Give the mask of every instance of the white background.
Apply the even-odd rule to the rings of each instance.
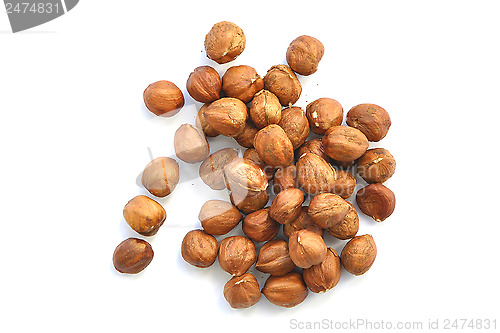
[[[500,26],[496,1],[254,1],[250,2],[178,1],[82,1],[65,16],[23,33],[11,34],[6,14],[0,13],[0,49],[1,235],[0,332],[158,332],[206,330],[211,327],[235,332],[288,331],[291,319],[303,322],[327,319],[342,322],[360,318],[378,322],[422,321],[425,328],[429,319],[480,318],[498,319],[499,288],[498,143],[500,72],[498,42]],[[375,145],[389,149],[398,161],[396,174],[387,184],[397,195],[396,213],[380,225],[362,215],[360,233],[371,233],[377,242],[378,256],[370,272],[355,278],[345,271],[337,287],[322,296],[310,293],[305,302],[293,309],[277,308],[263,297],[255,307],[241,311],[230,309],[221,292],[229,277],[217,264],[205,271],[187,265],[180,256],[180,244],[186,232],[200,225],[197,219],[200,206],[208,199],[227,199],[227,193],[212,191],[197,178],[198,166],[181,163],[181,183],[169,198],[159,200],[167,210],[167,221],[156,236],[149,238],[156,254],[150,266],[138,276],[125,276],[113,271],[111,256],[118,242],[135,235],[122,218],[122,208],[134,196],[146,193],[136,180],[150,158],[148,147],[155,157],[173,155],[173,133],[184,122],[193,123],[198,106],[184,90],[189,71],[203,64],[213,65],[221,75],[230,65],[251,64],[263,76],[270,66],[284,62],[289,41],[302,34],[314,35],[325,44],[325,54],[317,74],[302,79],[303,91],[298,107],[321,97],[335,98],[347,109],[364,102],[380,104],[390,112],[393,124],[386,139]],[[229,19],[243,28],[247,38],[246,51],[234,62],[220,66],[206,58],[203,47],[204,36],[215,22]],[[164,79],[174,82],[185,92],[186,105],[176,117],[163,119],[154,116],[143,107],[142,92],[149,83]],[[231,139],[219,138],[211,141],[212,152],[226,146],[237,147]],[[344,243],[329,237],[326,243],[340,251]],[[259,274],[258,279],[262,287],[266,276]]]

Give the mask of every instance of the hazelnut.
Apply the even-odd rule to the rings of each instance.
[[[256,242],[261,242],[268,241],[274,238],[280,229],[280,225],[274,220],[269,216],[269,208],[265,208],[256,211],[249,214],[244,218],[242,227],[244,234]]]
[[[128,238],[119,244],[116,248],[113,254],[113,262],[115,269],[121,273],[136,274],[145,269],[152,261],[154,254],[152,247],[147,241],[135,238]]]
[[[354,169],[354,168],[356,164],[356,160],[345,162],[343,162],[331,159],[331,163],[337,167],[338,168],[343,170],[348,169]]]
[[[300,97],[302,90],[300,82],[290,67],[285,65],[277,65],[270,68],[264,78],[264,87],[275,95],[279,100],[282,105],[286,106],[293,105]]]
[[[158,202],[143,195],[139,195],[130,200],[125,206],[123,210],[123,215],[126,221],[133,230],[144,236],[152,236],[156,234],[166,218],[166,213],[163,207]]]
[[[361,104],[354,107],[347,113],[346,120],[347,125],[358,129],[366,136],[369,141],[380,141],[385,137],[391,125],[391,120],[387,111],[378,105],[372,104]]]
[[[286,53],[286,60],[290,67],[296,72],[305,76],[313,74],[317,71],[318,65],[324,54],[324,47],[322,43],[314,37],[304,35],[298,37],[290,43]]]
[[[207,141],[203,132],[190,124],[183,124],[176,130],[174,137],[174,147],[176,155],[178,158],[187,163],[195,163],[200,162],[206,159],[210,152],[208,141]]]
[[[254,138],[258,130],[250,119],[248,119],[245,126],[243,131],[238,135],[234,138],[240,146],[247,148],[252,148],[253,144]]]
[[[304,196],[303,192],[299,189],[295,188],[290,188],[280,192],[273,200],[269,210],[269,216],[281,224],[285,224],[294,220],[300,215],[302,204],[304,200]]]
[[[365,214],[372,217],[376,222],[382,222],[392,214],[395,208],[395,203],[396,201],[394,193],[388,188],[382,184],[379,183],[369,184],[369,185],[358,191],[356,197],[356,201],[360,210]]]
[[[228,202],[220,200],[209,200],[202,206],[198,217],[204,230],[211,235],[224,235],[233,229],[240,222],[243,217],[239,211],[235,206]]]
[[[214,101],[220,98],[221,86],[221,79],[217,71],[213,68],[209,66],[199,66],[189,75],[186,86],[188,92],[194,100],[203,103],[209,103]]]
[[[300,157],[306,153],[312,153],[317,155],[324,159],[327,163],[331,161],[330,157],[325,154],[323,145],[322,140],[322,138],[317,138],[306,141],[301,145],[297,151],[296,157]]]
[[[389,179],[394,174],[396,166],[396,161],[389,151],[383,148],[375,148],[373,149],[368,149],[357,161],[357,170],[359,175],[368,183],[382,183]]]
[[[178,113],[184,105],[184,97],[180,89],[173,83],[169,81],[159,81],[149,85],[144,91],[143,96],[145,104],[149,111],[159,116],[171,117]]]
[[[247,272],[250,267],[256,262],[256,251],[254,243],[249,238],[241,236],[232,236],[226,238],[221,241],[219,251],[219,263],[221,268],[225,271],[234,276],[240,276]]]
[[[248,117],[247,108],[245,104],[239,100],[234,98],[221,98],[221,99],[214,101],[205,112],[205,117],[211,128],[212,128],[220,134],[232,137],[238,136],[245,128]]]
[[[341,264],[340,257],[334,249],[328,248],[327,254],[324,260],[320,264],[311,266],[311,267],[303,270],[303,278],[306,284],[313,293],[323,293],[331,289],[336,286],[340,279],[341,269]]]
[[[291,188],[298,188],[297,175],[297,171],[296,166],[292,164],[292,165],[283,168],[283,167],[277,169],[274,175],[273,188],[274,194],[277,194],[284,190]]]
[[[289,240],[289,251],[291,259],[298,267],[307,268],[322,262],[326,256],[327,250],[326,246],[322,237],[316,233],[306,229],[296,231],[291,234]]]
[[[252,306],[260,300],[261,294],[259,285],[255,277],[251,273],[247,273],[241,276],[236,276],[231,279],[225,284],[223,293],[226,300],[232,308],[236,309],[247,308]]]
[[[251,160],[247,158],[236,158],[226,166],[224,170],[224,175],[227,188],[231,191],[244,192],[256,192],[265,191],[268,186],[268,182],[266,176],[261,168]]]
[[[361,275],[370,269],[376,257],[377,251],[376,245],[371,235],[363,235],[361,236],[357,236],[350,240],[344,247],[341,253],[341,262],[345,269],[352,274],[357,275]]]
[[[254,68],[246,65],[240,65],[228,68],[222,78],[222,89],[227,97],[233,97],[239,99],[245,103],[249,103],[257,92],[258,92],[264,88],[264,80],[259,76]]]
[[[143,186],[153,195],[159,197],[164,197],[169,195],[175,188],[179,181],[179,167],[177,161],[168,157],[159,157],[147,164],[143,172],[141,180]]]
[[[215,261],[217,257],[219,245],[215,237],[202,230],[192,230],[187,233],[182,241],[181,250],[182,258],[188,263],[196,267],[203,268],[211,266]]]
[[[350,207],[346,201],[339,196],[331,193],[322,193],[313,197],[310,202],[308,212],[313,222],[321,228],[330,228],[343,220],[349,211]]]
[[[335,160],[343,162],[348,162],[353,161],[362,156],[366,151],[369,145],[368,140],[362,132],[354,128],[346,126],[332,126],[325,134],[323,138],[323,144],[325,152],[328,156]]]
[[[350,202],[346,202],[349,204],[350,208],[348,213],[342,221],[327,229],[327,232],[334,237],[338,239],[343,240],[349,239],[355,237],[359,229],[359,218],[355,207]]]
[[[263,170],[267,177],[268,181],[272,180],[274,176],[274,174],[277,168],[266,165],[264,161],[262,160],[258,154],[258,153],[255,148],[250,148],[244,151],[243,157],[251,160],[255,163]]]
[[[265,189],[261,191],[232,191],[230,194],[230,199],[233,204],[237,206],[240,211],[246,214],[249,214],[258,210],[266,206],[269,199],[269,195]]]
[[[254,138],[254,146],[262,160],[269,166],[287,166],[292,164],[294,156],[293,145],[282,128],[278,125],[272,124],[258,131]]]
[[[334,99],[328,98],[320,98],[308,104],[306,108],[306,114],[312,131],[317,134],[322,135],[332,126],[338,126],[342,124],[343,118],[343,109],[340,103]]]
[[[286,274],[292,271],[295,267],[295,265],[291,259],[289,253],[288,244],[285,240],[277,239],[266,242],[260,249],[255,268],[260,271],[264,273],[270,274],[274,276],[281,276]]]
[[[315,233],[322,237],[324,233],[323,229],[319,227],[313,222],[308,213],[308,206],[302,206],[300,214],[298,218],[284,225],[283,226],[283,232],[285,236],[289,238],[292,233],[296,231],[306,229]]]
[[[336,179],[334,183],[334,186],[331,192],[338,195],[344,199],[349,198],[353,193],[355,189],[356,185],[356,181],[354,176],[349,172],[344,170],[340,170],[336,172]]]
[[[224,21],[215,24],[206,36],[204,44],[208,58],[209,58],[220,64],[229,62],[235,59],[244,51],[246,40],[243,30],[235,24],[231,22]]]
[[[332,166],[319,156],[311,153],[306,153],[300,157],[296,164],[297,170],[297,176],[298,182],[302,189],[307,193],[313,195],[326,192],[330,192],[333,188],[336,177],[336,173]]]
[[[205,135],[209,137],[216,137],[220,134],[212,128],[208,123],[205,116],[205,112],[210,104],[208,103],[206,104],[205,104],[199,109],[196,120],[196,125],[197,127],[202,129]]]
[[[310,131],[309,127],[309,123],[302,109],[298,107],[289,107],[282,110],[282,116],[278,126],[282,127],[288,137],[292,143],[294,150],[300,147],[307,139],[309,135]]]
[[[307,286],[305,284],[300,273],[292,272],[282,276],[271,276],[267,279],[262,291],[266,298],[272,303],[278,306],[289,308],[296,306],[304,301],[308,294]]]
[[[224,148],[212,154],[206,159],[201,164],[199,170],[199,175],[203,182],[207,185],[214,190],[222,190],[226,188],[224,179],[224,175],[223,171],[226,166],[232,161],[238,157],[238,153],[235,149],[231,148]]]
[[[255,94],[251,102],[249,112],[250,117],[256,126],[256,127],[260,129],[272,124],[278,124],[281,118],[282,106],[278,98],[271,92],[267,90],[261,90]]]

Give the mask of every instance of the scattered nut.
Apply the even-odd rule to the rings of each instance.
[[[269,216],[269,208],[264,208],[249,214],[244,218],[242,228],[244,234],[254,241],[259,242],[269,241],[273,239],[278,232],[280,228],[280,224],[273,219]]]
[[[245,128],[248,117],[247,108],[245,104],[238,99],[226,97],[228,98],[222,98],[211,103],[207,110],[205,112],[205,117],[211,128],[212,128],[220,134],[232,137],[238,136]]]
[[[340,279],[341,269],[341,264],[340,257],[334,249],[328,247],[327,255],[323,261],[319,264],[303,270],[303,277],[306,284],[313,293],[323,293],[331,289],[336,286]]]
[[[208,57],[218,63],[221,64],[229,62],[233,60],[243,52],[246,43],[246,39],[243,30],[235,24],[231,22],[224,21],[215,24],[205,38],[205,49]]]
[[[257,255],[254,243],[249,238],[241,236],[232,236],[226,238],[221,241],[219,251],[219,263],[221,268],[225,271],[234,276],[240,276],[247,272],[250,267],[255,263]]]
[[[290,188],[280,192],[273,200],[269,210],[269,216],[281,224],[285,224],[294,220],[300,215],[302,204],[304,200],[304,196],[303,192],[299,189],[295,188]]]
[[[364,188],[358,191],[356,198],[358,206],[363,213],[371,217],[378,222],[382,222],[392,214],[395,208],[395,203],[396,201],[394,193],[388,188],[382,184],[378,183],[370,184]]]
[[[292,164],[292,165],[285,167],[277,168],[274,175],[273,184],[273,188],[274,194],[278,194],[282,191],[291,188],[298,188],[297,175],[297,171],[296,166]]]
[[[239,224],[243,216],[235,206],[228,202],[220,200],[208,200],[202,207],[198,217],[204,230],[211,235],[222,235],[226,234]]]
[[[270,302],[278,306],[289,308],[296,306],[304,301],[308,294],[307,286],[305,284],[300,273],[292,272],[282,276],[271,276],[267,279],[262,291],[262,292]]]
[[[181,250],[181,255],[186,262],[196,267],[203,268],[211,266],[215,261],[217,257],[219,245],[215,237],[202,230],[192,230],[187,233],[182,241]]]
[[[179,167],[177,161],[171,158],[165,157],[159,157],[147,164],[143,172],[141,180],[143,186],[153,195],[159,197],[164,197],[169,195],[175,188],[179,181]]]
[[[294,155],[292,142],[290,141],[285,132],[280,126],[273,124],[258,131],[254,138],[254,146],[262,160],[269,166],[283,166],[285,167],[293,163]]]
[[[306,153],[300,157],[296,164],[297,170],[297,176],[298,182],[302,189],[307,193],[313,195],[326,192],[330,192],[333,188],[336,177],[336,173],[332,166],[319,156],[311,153]]]
[[[333,193],[338,195],[345,199],[349,198],[353,193],[355,189],[356,185],[356,180],[354,176],[349,172],[344,170],[336,171],[336,178],[332,192]]]
[[[261,294],[259,285],[255,277],[251,273],[247,273],[241,276],[236,276],[231,279],[225,284],[223,293],[226,300],[232,308],[237,309],[247,308],[252,306],[260,300]]]
[[[330,228],[343,220],[349,211],[350,207],[346,201],[339,196],[331,193],[322,193],[313,197],[310,202],[308,212],[313,222],[321,228]]]
[[[144,236],[152,236],[156,234],[166,218],[166,213],[163,207],[158,202],[143,195],[139,195],[130,200],[125,206],[123,210],[123,215],[126,221],[133,230]]]
[[[323,144],[325,152],[328,156],[335,160],[343,162],[348,162],[353,161],[362,156],[366,151],[369,145],[368,140],[362,132],[354,128],[346,126],[332,126],[325,134],[323,138]]]
[[[292,69],[299,74],[307,76],[316,72],[318,68],[318,65],[324,54],[324,47],[322,43],[314,37],[303,35],[292,41],[287,50],[286,57],[287,62]]]
[[[132,274],[137,274],[146,268],[152,261],[154,254],[151,246],[147,241],[135,238],[128,238],[119,244],[116,248],[113,254],[113,264],[116,270],[121,273]]]
[[[326,131],[333,126],[341,126],[343,119],[343,109],[340,103],[334,99],[328,98],[320,98],[308,104],[306,108],[306,114],[312,131],[317,134],[321,135],[325,134]]]
[[[262,90],[257,92],[253,98],[250,106],[249,113],[250,117],[256,126],[256,127],[260,129],[272,124],[278,124],[281,118],[282,106],[278,98],[271,92],[267,90]]]
[[[264,78],[264,85],[266,90],[268,90],[277,96],[282,106],[286,106],[293,105],[300,97],[302,90],[300,82],[290,67],[285,65],[277,65],[270,68]]]
[[[341,253],[341,262],[345,269],[352,274],[357,275],[362,275],[371,268],[376,257],[377,253],[376,245],[371,235],[363,235],[361,236],[357,236],[350,240],[344,247]]]
[[[299,217],[293,221],[283,225],[283,233],[288,239],[292,233],[296,231],[305,229],[313,232],[317,234],[322,237],[324,233],[323,229],[319,227],[313,222],[308,213],[308,206],[303,206],[300,213]]]
[[[180,89],[173,83],[169,81],[159,81],[149,85],[145,90],[143,96],[145,104],[149,111],[159,116],[171,117],[178,113],[184,105],[184,97]]]
[[[315,233],[306,229],[296,231],[290,235],[289,242],[289,251],[291,259],[298,267],[307,268],[322,262],[326,256],[327,250],[326,246],[322,237]]]
[[[289,253],[288,244],[285,240],[277,239],[266,242],[260,249],[255,268],[260,271],[264,273],[270,274],[274,276],[281,276],[286,274],[292,271],[295,267],[295,265],[291,259]]]
[[[375,148],[373,149],[368,149],[363,156],[360,157],[357,161],[357,170],[359,175],[368,183],[382,183],[389,179],[394,174],[396,166],[396,161],[389,151],[383,148]]]
[[[176,155],[178,158],[187,163],[197,163],[206,159],[210,153],[209,145],[203,132],[190,124],[182,124],[177,130],[174,136],[174,147]]]
[[[214,101],[220,98],[221,87],[221,79],[217,71],[213,68],[209,66],[199,66],[189,75],[186,86],[188,92],[193,99],[199,102],[204,103],[209,103]]]
[[[349,204],[350,208],[348,213],[342,221],[327,229],[327,232],[334,237],[338,239],[343,240],[349,239],[355,237],[359,229],[359,218],[355,207],[350,202],[346,202]]]
[[[247,148],[252,148],[254,139],[255,136],[258,131],[258,129],[253,123],[250,119],[248,119],[245,126],[244,130],[238,135],[234,138],[238,143],[241,146]]]
[[[222,89],[227,97],[233,97],[239,99],[245,103],[249,103],[257,92],[261,91],[264,87],[264,80],[259,76],[254,68],[246,65],[240,65],[228,68],[222,79]]]
[[[196,120],[196,127],[201,128],[206,136],[209,137],[216,137],[220,134],[211,127],[210,126],[206,120],[205,113],[205,112],[210,104],[206,103],[208,104],[205,104],[199,109]]]
[[[280,120],[279,125],[285,132],[288,137],[292,143],[294,150],[298,148],[306,141],[308,136],[310,132],[309,123],[306,116],[304,112],[301,108],[297,107],[289,107],[282,110],[282,115]]]
[[[238,157],[238,153],[235,149],[231,148],[224,148],[212,154],[206,159],[201,164],[199,170],[199,175],[203,182],[207,185],[214,190],[222,190],[226,188],[224,178],[224,168],[232,161]]]
[[[331,162],[331,161],[330,157],[325,154],[323,145],[322,140],[322,138],[316,138],[305,142],[298,149],[296,154],[297,158],[299,158],[306,153],[312,153],[317,155],[324,159],[327,162]]]
[[[346,120],[347,125],[358,129],[366,136],[369,141],[374,141],[376,142],[381,140],[386,136],[391,124],[391,120],[387,111],[378,105],[372,104],[361,104],[354,107],[347,113]]]

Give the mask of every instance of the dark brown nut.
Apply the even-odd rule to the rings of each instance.
[[[346,162],[354,161],[363,155],[366,151],[369,145],[368,140],[362,132],[352,127],[344,126],[332,126],[325,134],[323,138],[323,144],[325,152],[328,156],[337,161]]]
[[[317,155],[321,157],[327,162],[331,162],[331,161],[330,157],[325,154],[323,145],[322,140],[322,138],[316,138],[307,141],[301,145],[297,151],[296,155],[298,160],[298,158],[306,153],[312,153]]]
[[[143,172],[141,180],[143,186],[153,195],[159,197],[164,197],[169,195],[175,188],[179,181],[179,167],[177,161],[171,158],[165,157],[159,157],[147,164]]]
[[[303,277],[306,284],[313,293],[323,293],[331,289],[336,286],[340,279],[341,267],[340,257],[334,249],[328,247],[327,256],[320,264],[312,266],[310,268],[303,270]]]
[[[330,228],[343,220],[349,212],[350,206],[346,201],[339,196],[331,193],[322,193],[313,197],[310,202],[308,212],[313,222],[321,228]]]
[[[272,124],[278,124],[281,118],[282,106],[278,98],[271,92],[267,90],[262,90],[257,92],[251,102],[249,112],[250,117],[256,126],[256,127],[260,129]]]
[[[290,67],[296,72],[305,76],[313,74],[317,71],[318,65],[324,54],[324,46],[319,40],[310,36],[304,35],[298,37],[290,43],[286,53],[286,60]]]
[[[254,68],[246,65],[240,65],[228,68],[222,78],[222,89],[227,97],[231,97],[239,99],[245,103],[249,103],[257,92],[258,92],[264,88],[264,81],[258,74]]]
[[[292,233],[296,231],[306,229],[315,233],[323,238],[324,230],[316,225],[311,219],[308,213],[308,206],[304,206],[301,208],[301,212],[298,218],[291,222],[283,225],[283,232],[285,236],[289,238]]]
[[[126,204],[123,210],[123,215],[126,221],[133,230],[144,236],[152,236],[156,234],[166,219],[166,213],[163,207],[157,202],[144,195],[140,195],[135,197]]]
[[[282,191],[291,188],[298,188],[297,175],[297,171],[296,166],[292,164],[290,166],[283,168],[278,168],[274,174],[273,185],[273,190],[276,195]]]
[[[310,131],[309,127],[309,123],[302,109],[298,107],[289,107],[282,110],[282,116],[279,125],[285,132],[288,137],[292,143],[294,150],[300,147],[307,139],[309,135]]]
[[[300,82],[290,67],[285,65],[277,65],[270,68],[264,78],[264,83],[265,89],[273,93],[280,101],[281,105],[286,106],[293,105],[300,97],[302,90]]]
[[[226,63],[233,60],[243,52],[246,43],[246,39],[243,30],[235,24],[231,22],[224,21],[215,24],[205,38],[204,46],[208,57],[209,58],[220,64]]]
[[[368,149],[363,156],[360,157],[357,161],[357,170],[359,175],[368,183],[382,183],[388,180],[395,173],[396,165],[396,161],[389,151],[383,148],[375,148],[373,149]]]
[[[287,136],[284,130],[279,125],[272,124],[258,131],[254,138],[254,146],[262,160],[269,166],[283,166],[285,167],[292,164],[294,156],[293,146],[292,143]]]
[[[147,241],[135,238],[128,238],[119,244],[116,248],[113,254],[113,262],[115,269],[121,273],[132,274],[136,274],[142,271],[150,264],[154,257],[154,253],[151,246]]]
[[[277,168],[266,165],[264,161],[262,160],[258,154],[258,153],[255,148],[250,148],[244,151],[243,157],[251,160],[255,163],[263,170],[267,177],[268,181],[272,180],[274,176],[274,174]]]
[[[221,268],[225,271],[234,276],[240,276],[247,272],[250,267],[255,263],[257,257],[255,245],[249,238],[241,236],[232,236],[224,239],[220,242],[219,257],[219,263]]]
[[[308,268],[314,265],[321,263],[327,255],[327,249],[323,238],[316,233],[305,229],[302,230],[296,231],[290,235],[289,242],[289,250],[290,256],[295,265],[302,268]]]
[[[239,276],[234,277],[225,284],[223,293],[226,300],[232,308],[237,309],[248,308],[254,305],[260,300],[261,294],[259,285],[255,277],[250,273],[246,273],[245,275]]]
[[[222,98],[211,103],[207,110],[205,112],[205,117],[211,128],[212,128],[220,134],[231,137],[238,136],[245,128],[248,117],[248,114],[246,105],[238,99],[232,98]]]
[[[330,192],[333,188],[336,177],[336,173],[332,166],[319,156],[311,153],[306,153],[300,157],[296,164],[297,170],[297,177],[300,187],[307,193],[313,195],[326,192]]]
[[[269,216],[281,224],[285,224],[290,222],[296,219],[300,215],[302,204],[304,200],[304,196],[303,192],[299,189],[295,188],[290,188],[280,192],[273,200],[269,210]]]
[[[221,87],[222,87],[221,79],[217,71],[213,68],[209,66],[199,66],[189,75],[186,86],[188,92],[193,99],[199,102],[204,103],[209,103],[214,101],[220,98]]]
[[[371,235],[364,235],[360,236],[357,236],[350,240],[344,247],[341,253],[341,262],[345,269],[352,274],[357,275],[361,275],[370,269],[373,264],[377,254],[377,250],[376,245]]]
[[[271,276],[267,279],[262,291],[266,298],[272,303],[278,306],[289,308],[296,306],[304,301],[308,294],[308,290],[302,278],[301,274],[292,272],[282,276]]]
[[[271,240],[275,237],[278,232],[280,228],[280,224],[278,223],[269,216],[269,208],[264,208],[266,209],[261,209],[249,214],[244,218],[242,228],[244,234],[254,241],[257,242],[262,242]]]
[[[176,155],[178,158],[187,163],[197,163],[203,161],[209,156],[210,152],[209,144],[205,137],[204,133],[196,127],[189,124],[183,124],[176,130],[174,137],[174,147]]]
[[[322,135],[332,126],[341,126],[343,119],[343,109],[340,103],[334,99],[328,98],[321,98],[314,101],[307,105],[306,110],[306,114],[312,131],[317,134]]]
[[[264,273],[270,274],[274,276],[281,276],[286,274],[292,271],[295,267],[295,265],[291,259],[289,253],[288,244],[285,240],[277,239],[266,242],[260,249],[255,268],[260,271]]]
[[[355,189],[356,185],[356,181],[354,176],[349,172],[344,170],[340,170],[336,172],[336,178],[333,189],[332,188],[332,193],[336,194],[345,199],[349,198],[353,193]]]
[[[224,148],[212,154],[206,159],[201,164],[199,170],[199,175],[203,182],[207,185],[214,190],[222,190],[226,188],[224,178],[224,169],[227,165],[238,157],[238,153],[235,149],[231,148]]]
[[[208,104],[205,104],[199,109],[196,120],[196,125],[197,127],[202,129],[205,135],[209,137],[216,137],[220,134],[212,128],[208,123],[205,116],[205,112],[210,104],[206,103]]]
[[[178,113],[184,105],[184,97],[180,89],[173,83],[169,81],[159,81],[149,85],[144,91],[143,96],[145,104],[149,111],[158,116],[171,117]]]
[[[229,163],[224,170],[224,175],[227,188],[231,191],[238,192],[258,192],[265,191],[268,186],[268,182],[266,176],[263,171],[258,165],[248,158],[238,158]]]
[[[356,199],[359,209],[365,214],[372,217],[376,222],[382,222],[392,214],[395,208],[396,199],[394,193],[388,188],[382,184],[379,183],[369,184],[369,185],[358,191]]]
[[[236,205],[239,210],[245,214],[249,214],[258,210],[266,206],[269,200],[269,195],[266,190],[256,192],[254,191],[232,191],[230,194],[230,199],[233,204]]]
[[[224,235],[233,229],[241,220],[243,216],[235,206],[228,202],[220,200],[208,200],[202,207],[198,217],[204,230],[211,235]]]
[[[347,125],[358,129],[366,136],[369,141],[374,141],[376,142],[382,140],[386,135],[391,125],[391,120],[387,111],[381,107],[374,104],[361,104],[354,107],[347,113],[346,120]]]
[[[247,148],[252,148],[254,139],[255,136],[258,131],[258,129],[253,123],[250,119],[248,119],[245,126],[244,130],[237,136],[233,138],[238,142],[240,146]]]
[[[217,257],[219,245],[215,237],[202,230],[192,230],[187,233],[182,241],[181,250],[181,255],[186,262],[196,267],[203,268],[211,266],[215,261]]]
[[[356,209],[352,204],[348,202],[350,206],[349,212],[343,220],[339,223],[330,228],[327,229],[327,232],[334,237],[343,240],[349,239],[355,237],[359,229],[359,218]]]

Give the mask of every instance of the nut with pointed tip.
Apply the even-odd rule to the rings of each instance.
[[[311,219],[308,213],[308,206],[303,206],[299,215],[298,218],[284,225],[283,226],[283,232],[286,237],[289,238],[293,232],[300,230],[306,229],[315,233],[322,237],[324,233],[323,229],[317,226]]]
[[[308,289],[304,282],[302,276],[298,273],[292,272],[282,276],[271,276],[267,279],[262,291],[266,298],[272,303],[278,306],[289,308],[296,306],[304,301],[308,294]]]
[[[345,218],[339,223],[330,228],[327,229],[327,232],[334,237],[338,239],[345,240],[355,237],[359,229],[359,218],[355,207],[349,202],[347,202],[350,207],[349,211]]]
[[[206,159],[201,164],[199,170],[199,175],[203,182],[207,185],[214,190],[222,190],[226,188],[224,179],[224,175],[223,171],[226,166],[232,161],[238,157],[238,153],[235,149],[231,148],[224,148],[212,154]]]
[[[292,143],[294,150],[299,148],[307,139],[309,135],[310,131],[309,124],[308,120],[302,108],[293,106],[285,108],[282,111],[281,121],[280,119],[279,125],[284,131]]]
[[[296,219],[300,215],[302,204],[304,200],[304,196],[303,192],[299,189],[295,188],[290,188],[280,192],[273,200],[269,210],[269,216],[281,224],[285,224],[290,222]]]
[[[202,206],[198,217],[204,230],[211,235],[224,235],[233,229],[241,220],[243,216],[235,206],[228,202],[220,200],[209,200]]]
[[[292,188],[298,188],[297,175],[297,171],[296,166],[292,164],[292,165],[282,168],[282,167],[277,169],[274,175],[273,182],[273,190],[276,195],[280,193],[281,191]]]
[[[291,259],[289,253],[288,244],[285,240],[277,239],[266,242],[260,249],[255,268],[260,271],[264,273],[270,274],[274,276],[281,276],[286,274],[292,271],[295,267],[295,265]]]
[[[204,44],[208,58],[209,58],[220,64],[224,64],[233,60],[241,54],[245,48],[246,40],[243,30],[233,22],[223,21],[214,25],[206,36]]]
[[[307,76],[316,72],[318,68],[318,65],[324,54],[324,46],[319,40],[313,37],[304,35],[298,37],[290,43],[286,53],[286,58],[287,62],[292,69],[299,74]]]
[[[341,253],[341,262],[345,269],[352,274],[357,275],[361,275],[370,269],[373,264],[377,254],[377,250],[376,245],[371,235],[364,235],[360,236],[357,236],[350,240],[344,247]]]
[[[196,125],[197,127],[202,129],[204,133],[207,137],[216,137],[220,134],[212,128],[208,123],[205,116],[205,112],[208,108],[210,104],[206,103],[199,109],[196,120]]]
[[[306,284],[313,293],[323,293],[335,287],[339,281],[341,272],[341,266],[340,257],[334,249],[328,247],[327,255],[323,261],[319,264],[303,270],[303,277]]]
[[[143,96],[145,104],[149,111],[158,116],[171,117],[178,113],[184,105],[184,97],[181,90],[173,83],[169,81],[158,81],[151,84],[144,90]]]
[[[116,270],[121,273],[132,274],[137,274],[146,268],[152,261],[154,254],[151,246],[147,241],[135,238],[128,238],[119,244],[116,248],[113,254],[113,264]]]
[[[282,106],[286,106],[293,105],[300,97],[302,90],[301,84],[297,77],[290,67],[286,65],[275,65],[270,68],[264,78],[264,85],[266,90],[268,90],[277,96]]]
[[[283,129],[279,125],[272,124],[258,131],[254,138],[254,146],[259,155],[267,165],[276,167],[281,166],[285,167],[292,164],[294,156],[293,145]]]
[[[167,157],[158,157],[146,165],[141,178],[142,185],[153,195],[159,197],[164,197],[169,195],[175,188],[179,181],[179,167],[178,162],[171,158]]]
[[[389,151],[383,148],[375,148],[373,149],[368,149],[363,156],[360,157],[357,161],[357,170],[359,175],[368,183],[382,183],[389,179],[394,174],[396,166],[396,161]]]
[[[248,117],[247,107],[243,102],[235,98],[225,97],[212,102],[205,112],[205,116],[206,120],[212,129],[225,136],[235,137],[242,133],[245,128]]]
[[[269,208],[264,208],[251,213],[246,216],[243,221],[242,228],[244,234],[256,242],[261,242],[268,241],[274,238],[278,232],[280,228],[280,224],[278,223],[269,216]]]
[[[381,140],[386,136],[391,124],[391,120],[387,111],[383,108],[374,104],[361,104],[352,108],[346,115],[346,121],[347,125],[358,129],[366,136],[369,141],[374,141],[376,142]]]
[[[215,237],[206,233],[204,230],[192,230],[187,233],[182,241],[181,250],[181,255],[186,262],[196,267],[203,268],[211,266],[216,260],[218,252],[218,243]]]
[[[321,228],[328,228],[332,227],[343,220],[349,211],[350,207],[346,201],[339,196],[331,193],[322,193],[314,196],[310,202],[308,212],[313,222]]]
[[[320,98],[308,104],[306,108],[306,114],[312,131],[317,134],[322,135],[332,126],[338,126],[342,124],[343,118],[343,109],[340,103],[334,99],[328,98]]]
[[[368,148],[369,144],[368,140],[362,132],[355,128],[346,126],[332,126],[325,134],[323,138],[323,144],[325,152],[332,159],[343,162],[348,162],[356,160],[364,154]]]
[[[176,130],[174,137],[174,147],[176,155],[178,158],[187,163],[197,163],[203,161],[209,156],[210,152],[209,144],[205,137],[204,133],[199,129],[192,125],[188,124],[183,124]]]
[[[292,233],[289,239],[289,251],[292,261],[299,267],[304,268],[308,268],[314,265],[316,265],[322,262],[326,256],[327,250],[326,246],[322,237],[311,231],[304,229]]]
[[[158,202],[143,195],[139,195],[130,200],[125,206],[123,210],[123,215],[126,221],[133,230],[144,236],[151,236],[155,235],[163,224],[166,218],[166,213],[163,207]]]
[[[345,199],[349,198],[353,193],[355,189],[356,185],[356,180],[354,176],[349,172],[344,170],[340,170],[336,172],[336,178],[332,192],[333,193],[338,195]]]
[[[225,284],[223,293],[226,300],[232,308],[237,309],[247,308],[252,306],[258,302],[261,297],[261,293],[259,285],[255,277],[250,273],[246,273],[246,274],[239,276],[234,277]]]
[[[395,208],[396,199],[394,193],[388,188],[382,184],[378,183],[373,183],[358,191],[356,198],[358,206],[363,213],[371,217],[378,222],[382,222],[392,214]]]
[[[209,103],[214,101],[220,98],[221,87],[222,87],[221,79],[217,71],[213,68],[209,66],[201,66],[194,69],[189,76],[186,85],[187,90],[191,97],[195,100],[202,103]]]
[[[241,236],[230,236],[221,241],[219,251],[219,262],[221,269],[234,276],[240,276],[247,272],[250,267],[255,263],[257,257],[255,245],[249,238]]]
[[[325,154],[323,145],[322,141],[322,137],[313,139],[307,141],[302,144],[297,151],[296,155],[297,159],[304,155],[306,153],[312,153],[317,155],[324,159],[326,162],[330,163],[331,161],[330,157]]]
[[[256,127],[260,129],[272,124],[278,124],[281,118],[282,110],[282,106],[278,98],[271,92],[267,90],[262,90],[256,93],[250,104],[249,113],[250,117],[256,126]]]
[[[319,156],[311,153],[306,153],[300,157],[296,164],[297,170],[297,179],[300,186],[306,193],[314,195],[321,193],[329,192],[333,189],[336,177],[336,173],[332,166]]]
[[[245,103],[249,103],[257,92],[261,91],[264,87],[264,81],[253,67],[245,65],[241,65],[228,68],[222,78],[222,89],[227,97],[233,97],[239,99]]]

